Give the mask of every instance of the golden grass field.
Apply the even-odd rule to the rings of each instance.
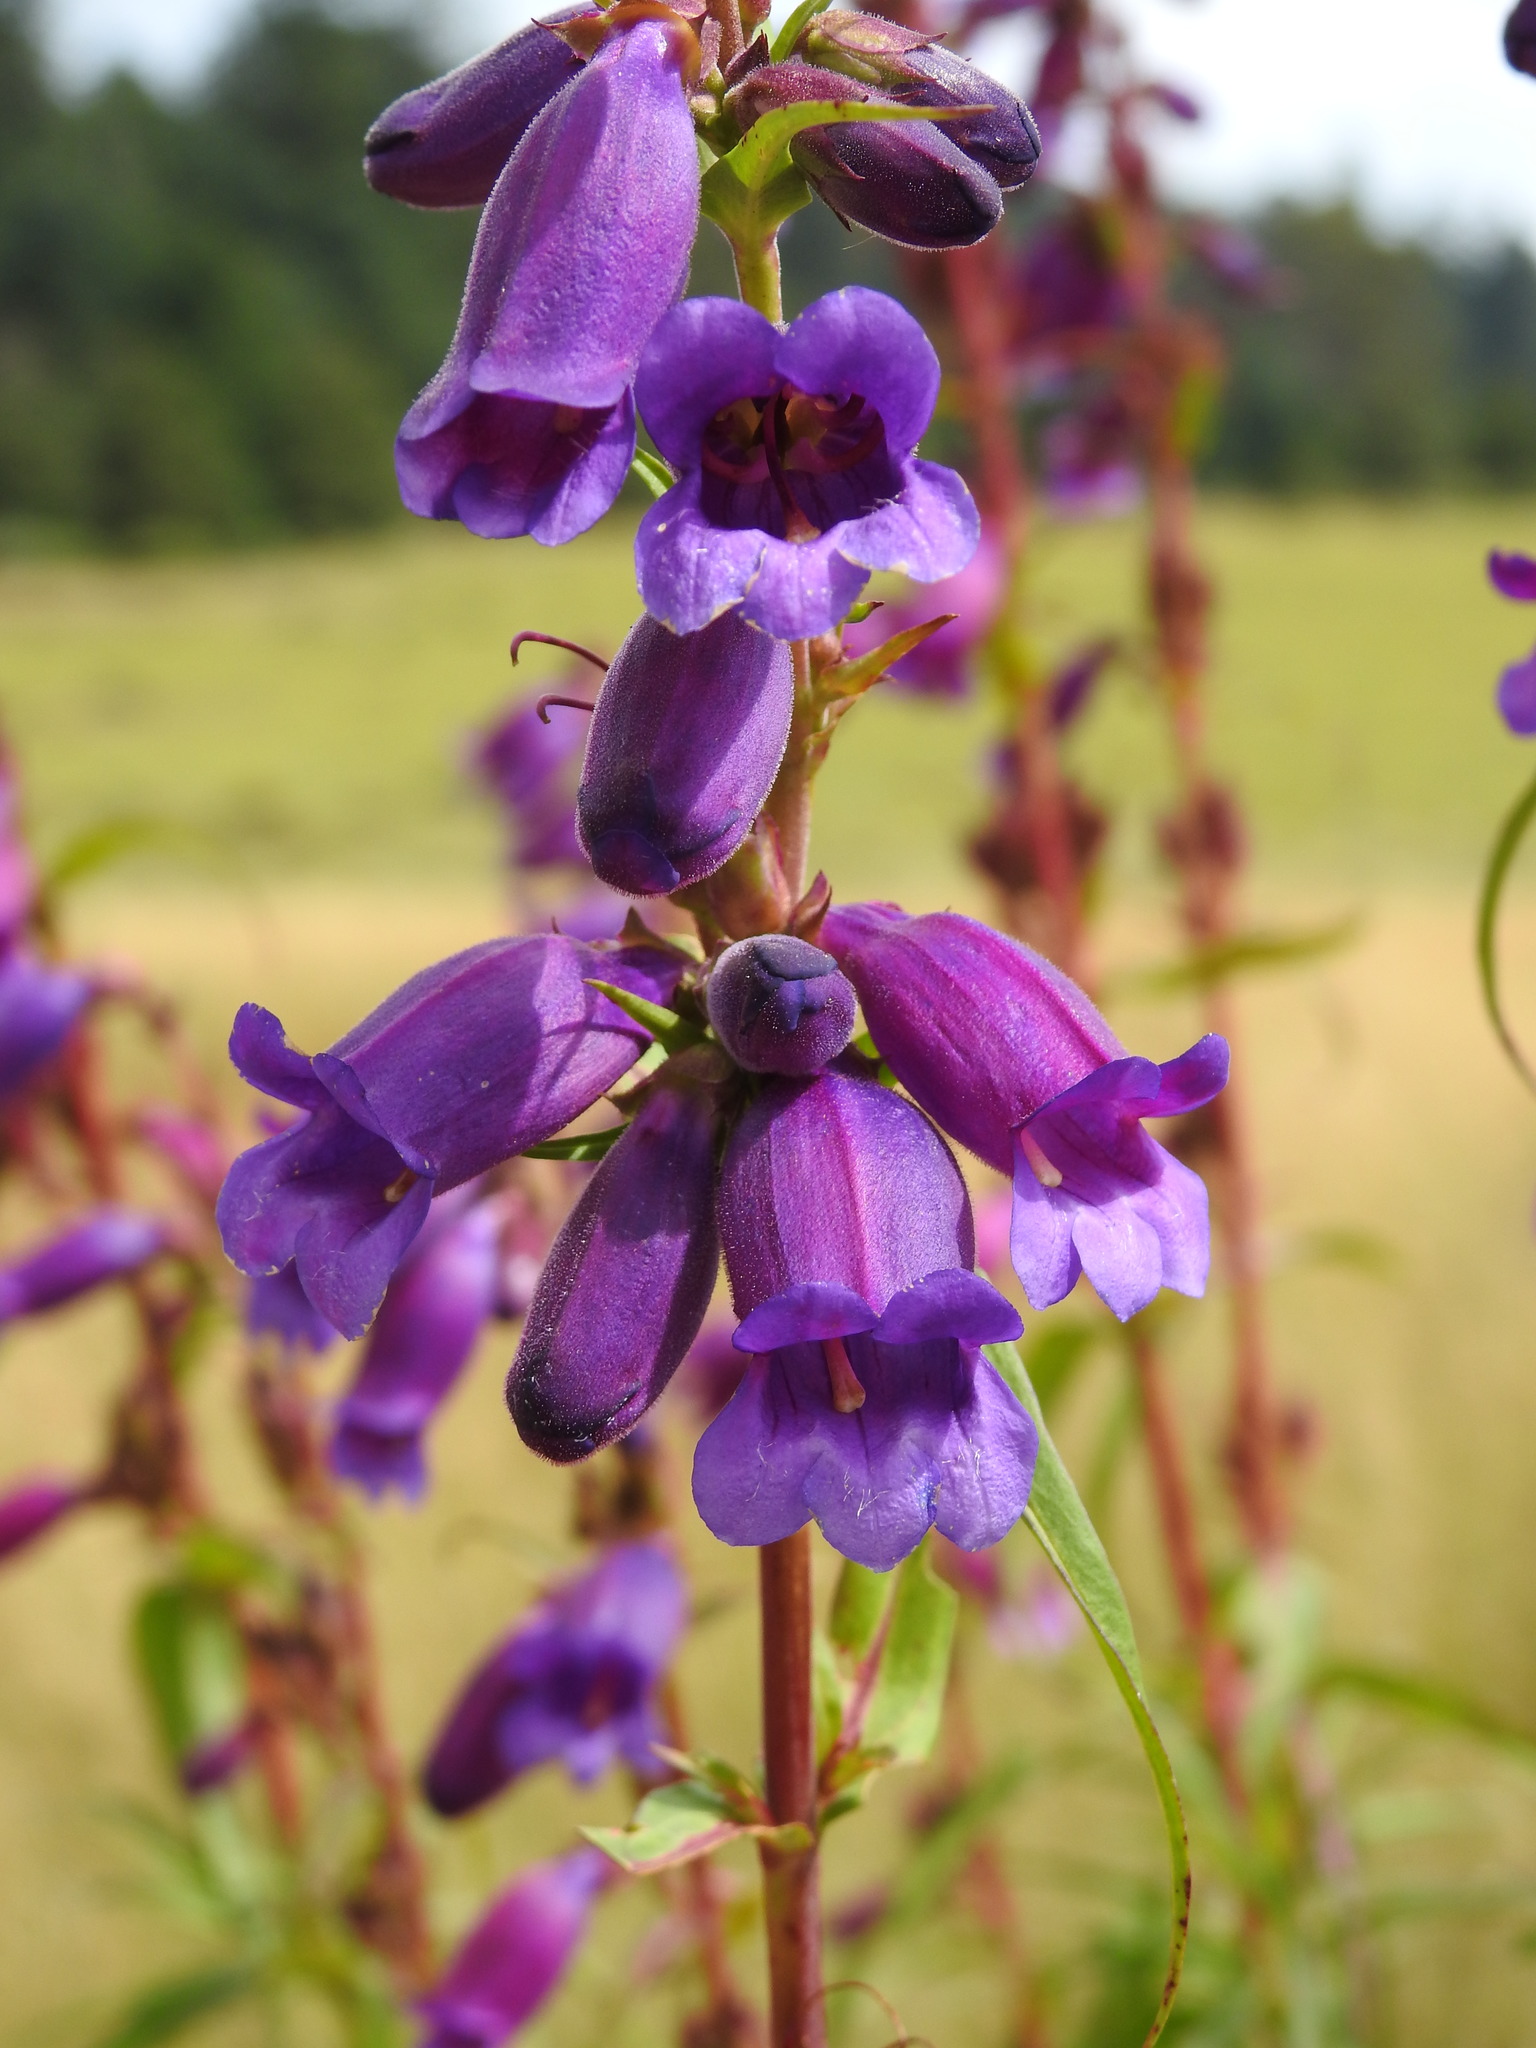
[[[1281,510],[1219,505],[1206,515],[1207,543],[1223,592],[1212,712],[1218,757],[1252,799],[1255,917],[1267,926],[1362,918],[1353,948],[1244,987],[1242,1047],[1270,1207],[1276,1347],[1285,1384],[1321,1411],[1323,1444],[1301,1487],[1300,1541],[1325,1574],[1333,1643],[1451,1680],[1536,1731],[1536,1242],[1536,1109],[1503,1065],[1477,1006],[1470,938],[1476,863],[1531,759],[1494,722],[1488,698],[1497,665],[1524,651],[1527,622],[1482,589],[1481,550],[1536,540],[1536,506]],[[43,563],[0,570],[0,714],[18,748],[44,853],[105,817],[151,817],[194,828],[182,845],[81,887],[70,917],[78,947],[133,958],[179,998],[211,1059],[239,999],[259,996],[306,1048],[325,1043],[414,968],[498,927],[494,827],[455,775],[462,734],[507,692],[506,639],[528,625],[614,645],[633,612],[622,531],[555,556],[415,532],[319,552],[135,567]],[[105,1518],[74,1527],[0,1579],[0,2041],[7,2048],[85,2048],[120,1989],[190,1946],[130,1890],[138,1867],[111,1808],[163,1792],[124,1665],[124,1608],[147,1563]],[[491,1339],[435,1438],[432,1500],[371,1519],[390,1693],[404,1747],[417,1754],[458,1675],[566,1546],[563,1481],[521,1451],[498,1403],[507,1337]],[[995,1665],[980,1679],[984,1726],[1043,1761],[1008,1827],[1011,1848],[1045,1947],[1083,1919],[1084,1815],[1102,1819],[1091,1853],[1120,1870],[1156,1871],[1150,1792],[1134,1777],[1102,1672],[1077,1652],[1052,1672]],[[988,711],[885,700],[855,713],[822,784],[817,851],[841,892],[986,908],[955,849],[974,808]],[[1536,1774],[1426,1737],[1411,1744],[1420,1792],[1366,1799],[1368,1851],[1388,1872],[1536,1877]],[[1393,2044],[1516,2048],[1536,2037],[1536,1970],[1515,1939],[1536,1914],[1487,1910],[1405,1929],[1387,1999]],[[110,1301],[6,1338],[0,1361],[0,1475],[87,1459],[122,1332]],[[1102,952],[1110,967],[1166,959],[1173,943],[1143,842],[1164,772],[1157,728],[1132,682],[1120,681],[1081,744],[1083,773],[1129,803]],[[467,1828],[432,1834],[450,1930],[501,1873],[559,1844],[575,1818],[618,1818],[617,1787],[577,1798],[540,1779]],[[752,1626],[743,1561],[694,1532],[700,1588],[724,1601],[683,1665],[701,1742],[750,1757]],[[1050,541],[1036,600],[1049,639],[1133,616],[1133,536],[1112,530]],[[995,2039],[971,1956],[923,1937],[870,1965],[939,2048]],[[530,2040],[539,2048],[659,2040],[617,1966],[592,1953]],[[1168,1626],[1140,1471],[1132,1467],[1104,1531],[1155,1665]],[[1220,1411],[1219,1298],[1180,1325],[1179,1388],[1212,1501]],[[848,1892],[879,1862],[908,1789],[891,1784],[833,1840],[831,1890]],[[1512,1005],[1536,1038],[1536,903],[1518,898],[1506,926]],[[1189,1005],[1141,1001],[1115,1011],[1127,1040],[1163,1058],[1195,1033]],[[216,1457],[249,1513],[261,1502],[213,1376],[204,1392]],[[1048,1765],[1075,1741],[1112,1759],[1100,1790],[1058,1789]],[[1382,1243],[1369,1271],[1302,1257],[1327,1232]],[[1065,1417],[1069,1459],[1107,1397],[1107,1360]],[[1402,1760],[1384,1735],[1362,1773]]]

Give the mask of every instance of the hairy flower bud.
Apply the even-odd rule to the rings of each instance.
[[[632,896],[665,894],[715,873],[744,841],[772,784],[786,745],[793,702],[793,673],[788,648],[729,612],[696,632],[678,635],[646,616],[632,628],[607,674],[596,703],[577,802],[578,835],[599,879]]]
[[[548,24],[595,12],[589,5],[569,7],[532,24],[442,77],[398,97],[370,127],[364,141],[364,171],[370,185],[380,193],[420,208],[462,208],[483,204],[512,153],[539,112],[581,69],[580,59]]]
[[[29,1546],[82,1503],[86,1493],[77,1483],[40,1476],[22,1482],[0,1498],[0,1560],[6,1559]]]
[[[706,1006],[714,1031],[737,1064],[753,1072],[803,1075],[817,1072],[846,1047],[852,1035],[856,1004],[855,992],[830,956],[796,936],[779,934],[745,939],[728,948],[716,963],[706,988]]]
[[[556,1988],[585,1932],[593,1900],[614,1873],[614,1867],[598,1849],[582,1846],[561,1858],[531,1866],[499,1896],[461,1944],[446,1969],[418,2005],[426,2027],[419,2048],[497,2048],[530,2020]]]
[[[940,125],[920,120],[818,126],[804,130],[790,144],[790,158],[839,218],[904,247],[929,248],[966,246],[982,239],[1001,218],[1002,200],[996,180],[942,132]],[[809,64],[785,63],[755,69],[727,97],[727,104],[745,130],[768,111],[808,101],[896,102],[896,98],[850,83],[843,76]]]
[[[165,1230],[155,1217],[121,1208],[103,1207],[15,1263],[0,1267],[0,1324],[52,1308],[138,1269],[165,1247]]]
[[[1530,76],[1536,76],[1536,0],[1519,0],[1506,20],[1503,33],[1506,58],[1511,67]]]

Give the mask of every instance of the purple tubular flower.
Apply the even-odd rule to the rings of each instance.
[[[574,761],[583,744],[584,732],[578,716],[564,711],[546,720],[537,713],[542,696],[530,695],[517,701],[479,738],[472,756],[474,769],[499,800],[512,831],[512,864],[527,869],[586,864],[576,838],[574,808]]]
[[[1497,708],[1507,727],[1515,736],[1524,737],[1536,735],[1536,650],[1529,655],[1506,668],[1501,674],[1496,693]]]
[[[0,1267],[0,1324],[52,1308],[135,1271],[165,1249],[165,1229],[155,1217],[123,1208],[103,1207],[15,1263]]]
[[[547,25],[594,12],[589,6],[574,6],[549,15],[444,76],[397,98],[373,124],[364,139],[364,172],[373,190],[417,207],[460,208],[483,204],[522,137],[542,109],[582,68],[572,48]]]
[[[854,1031],[856,994],[831,956],[795,936],[776,934],[742,940],[727,948],[716,961],[706,986],[706,1006],[713,1030],[736,1064],[752,1072],[804,1075],[818,1071],[845,1049]]]
[[[789,143],[789,157],[839,219],[901,246],[928,249],[968,246],[986,237],[1002,217],[1002,197],[996,181],[934,122],[895,120],[887,122],[835,124],[804,129]],[[728,96],[728,105],[745,130],[765,113],[806,101],[850,101],[897,104],[896,96],[874,92],[815,65],[789,62],[756,68]]]
[[[12,944],[0,958],[0,1098],[15,1093],[58,1053],[70,1029],[94,993],[92,983],[80,974],[44,966],[23,944]]]
[[[329,1348],[339,1333],[311,1304],[300,1283],[296,1264],[292,1261],[277,1271],[252,1277],[246,1299],[245,1326],[250,1335],[273,1334],[288,1348],[304,1347],[317,1354]]]
[[[0,1561],[7,1559],[31,1545],[66,1516],[80,1506],[88,1495],[78,1484],[49,1477],[38,1476],[23,1482],[0,1497]]]
[[[726,1543],[758,1545],[784,1538],[813,1518],[840,1553],[877,1571],[892,1568],[935,1526],[965,1550],[981,1549],[1001,1539],[1026,1505],[1038,1446],[1033,1422],[978,1348],[1020,1334],[1018,1312],[974,1271],[974,1237],[968,1197],[956,1163],[925,1117],[892,1091],[841,1066],[809,1080],[769,1080],[743,1115],[726,1150],[718,1206],[733,1299],[743,1317],[734,1343],[754,1356],[740,1388],[698,1443],[693,1474],[694,1499],[708,1528]]]
[[[1503,35],[1506,59],[1513,69],[1536,78],[1536,0],[1520,0],[1506,19]]]
[[[246,1274],[275,1273],[293,1260],[308,1299],[344,1336],[359,1336],[376,1310],[390,1276],[425,1219],[430,1200],[556,1132],[605,1093],[636,1059],[649,1036],[586,983],[595,976],[665,1004],[674,989],[683,960],[657,947],[584,945],[556,934],[491,940],[422,971],[326,1052],[309,1059],[287,1044],[277,1018],[251,1003],[239,1012],[230,1044],[233,1062],[252,1086],[305,1112],[298,1122],[237,1158],[219,1199],[218,1219],[228,1257]]]
[[[356,1376],[337,1408],[328,1458],[333,1470],[376,1498],[393,1486],[409,1499],[419,1498],[426,1484],[422,1434],[469,1360],[498,1295],[501,1210],[493,1200],[470,1204],[449,1195],[438,1204],[388,1287]]]
[[[593,1569],[552,1589],[473,1673],[454,1704],[425,1764],[422,1789],[433,1810],[450,1819],[475,1810],[532,1767],[559,1761],[579,1785],[590,1784],[618,1760],[646,1779],[660,1775],[652,1744],[665,1739],[654,1696],[684,1626],[686,1603],[682,1582],[669,1556],[654,1544],[634,1543],[610,1548]]]
[[[644,19],[615,33],[534,120],[489,197],[475,246],[459,325],[444,365],[406,416],[395,449],[403,502],[423,517],[454,518],[488,538],[531,535],[548,546],[571,540],[608,510],[623,484],[635,447],[632,384],[639,354],[658,319],[683,288],[698,217],[698,152],[681,78],[676,24]]]
[[[533,2017],[557,1987],[586,1930],[591,1905],[615,1869],[599,1850],[583,1846],[559,1859],[532,1866],[498,1898],[466,1938],[437,1984],[418,2004],[426,2028],[418,2048],[497,2048]]]
[[[592,721],[576,808],[579,839],[599,880],[633,896],[665,894],[714,874],[744,841],[770,789],[785,749],[793,706],[793,670],[788,648],[729,613],[681,636],[645,615],[633,626],[602,684]]]
[[[1519,602],[1536,602],[1536,560],[1520,552],[1491,550],[1487,559],[1487,573],[1493,588],[1504,597]]]
[[[844,630],[844,648],[855,656],[871,651],[883,641],[943,612],[955,613],[954,618],[894,664],[889,671],[890,683],[919,695],[962,697],[971,687],[973,657],[994,626],[1007,592],[1007,564],[1002,551],[983,529],[975,554],[959,574],[934,584],[918,599],[903,599],[873,614],[869,619]]]
[[[651,613],[679,633],[693,632],[735,606],[749,623],[782,640],[827,632],[842,619],[875,569],[898,571],[926,584],[957,574],[974,553],[980,529],[975,506],[959,476],[912,454],[931,417],[939,386],[938,361],[919,324],[890,298],[856,286],[817,299],[782,335],[756,310],[726,299],[691,298],[664,316],[645,351],[635,389],[641,411],[661,453],[681,472],[681,480],[645,513],[635,543],[641,595]]]
[[[653,1081],[630,1126],[602,1161],[555,1240],[531,1306],[506,1386],[507,1406],[525,1443],[557,1464],[577,1461],[628,1432],[662,1393],[702,1323],[716,1279],[720,1255],[713,1208],[718,1088],[724,1064],[715,1050],[703,1048],[672,1059]]]
[[[954,912],[911,918],[894,905],[862,904],[831,911],[822,937],[854,984],[875,1043],[905,1089],[950,1134],[1014,1181],[1011,1246],[1015,1268],[1033,1307],[1044,1308],[1066,1296],[1082,1271],[1121,1321],[1148,1305],[1162,1285],[1192,1296],[1203,1292],[1209,1261],[1208,1205],[1203,1183],[1142,1130],[1141,1118],[1180,1114],[1210,1101],[1226,1083],[1228,1056],[1225,1041],[1211,1035],[1163,1066],[1128,1055],[1081,990],[1032,950]]]
[[[1047,718],[1052,731],[1063,732],[1069,729],[1085,711],[1103,672],[1119,651],[1119,643],[1110,637],[1091,643],[1076,653],[1053,674],[1047,686]]]

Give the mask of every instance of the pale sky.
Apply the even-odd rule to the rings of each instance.
[[[1511,74],[1501,61],[1500,26],[1510,0],[1119,0],[1118,11],[1166,78],[1197,94],[1208,116],[1199,129],[1173,131],[1162,160],[1175,192],[1190,201],[1235,209],[1276,194],[1321,195],[1352,187],[1378,223],[1391,231],[1428,231],[1459,240],[1501,231],[1516,233],[1536,251],[1536,81]],[[47,0],[56,63],[75,82],[123,60],[166,85],[189,81],[242,14],[250,0]],[[525,0],[400,0],[453,56],[497,39],[536,9]]]

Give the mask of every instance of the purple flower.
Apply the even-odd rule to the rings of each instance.
[[[448,1818],[477,1809],[527,1770],[560,1761],[579,1785],[589,1785],[618,1760],[646,1779],[661,1775],[652,1745],[665,1737],[654,1696],[684,1626],[686,1606],[683,1584],[667,1552],[649,1543],[634,1543],[610,1548],[593,1569],[552,1589],[475,1671],[455,1702],[424,1767],[423,1788],[430,1806]]]
[[[444,365],[406,416],[395,448],[403,502],[420,516],[459,520],[485,537],[532,536],[548,546],[574,539],[610,507],[623,484],[635,447],[632,384],[641,350],[660,316],[682,290],[698,219],[698,152],[680,73],[679,48],[693,37],[678,21],[640,20],[617,31],[533,121],[492,192],[480,224],[458,328]]]
[[[764,631],[787,641],[828,631],[844,616],[875,569],[899,571],[925,583],[957,574],[974,553],[980,526],[969,492],[955,472],[915,458],[913,451],[932,414],[939,386],[938,360],[918,323],[889,297],[850,286],[816,301],[782,334],[752,308],[717,297],[687,300],[662,319],[643,357],[636,388],[640,410],[662,454],[682,473],[680,482],[646,512],[635,543],[640,589],[649,610],[677,632],[694,632],[732,607]]]
[[[442,1977],[417,2007],[426,2025],[418,2048],[498,2048],[534,2015],[555,1990],[585,1932],[592,1902],[614,1874],[614,1866],[597,1849],[582,1847],[558,1859],[529,1867],[511,1887],[501,1894],[463,1942]]]
[[[1143,1117],[1176,1115],[1209,1102],[1226,1082],[1226,1042],[1211,1035],[1163,1066],[1128,1054],[1081,991],[1032,949],[952,912],[910,918],[895,905],[861,904],[831,911],[823,928],[823,940],[853,982],[880,1054],[915,1100],[952,1136],[1013,1180],[1012,1258],[1031,1304],[1042,1309],[1066,1296],[1082,1271],[1120,1320],[1148,1305],[1162,1285],[1192,1296],[1203,1292],[1209,1263],[1208,1207],[1204,1184],[1141,1129]]]
[[[499,800],[511,831],[511,865],[529,870],[564,865],[587,867],[575,831],[575,766],[585,735],[578,714],[558,710],[546,720],[538,715],[542,695],[532,694],[515,701],[477,741],[472,757],[475,770]]]
[[[92,983],[80,974],[43,965],[23,943],[15,942],[0,955],[0,1098],[15,1093],[58,1053],[71,1028],[95,992]]]
[[[961,697],[971,686],[973,655],[993,630],[1006,597],[1008,573],[1005,555],[984,529],[971,561],[955,575],[933,585],[919,598],[905,598],[886,606],[861,623],[844,629],[844,648],[854,657],[871,651],[883,641],[943,613],[955,613],[955,617],[889,668],[890,683],[922,695]]]
[[[21,1259],[0,1268],[0,1324],[58,1306],[104,1284],[134,1272],[166,1247],[166,1233],[160,1222],[152,1216],[122,1208],[103,1207]]]
[[[1506,20],[1503,33],[1506,58],[1511,67],[1530,76],[1536,76],[1536,0],[1519,0]]]
[[[376,120],[364,139],[364,170],[371,187],[385,195],[421,208],[458,208],[484,204],[508,160],[539,112],[582,69],[579,57],[548,25],[595,12],[587,5],[560,9],[440,78],[398,97]]]
[[[0,1497],[0,1561],[7,1559],[29,1546],[89,1498],[88,1490],[75,1483],[49,1477],[38,1476],[22,1482]]]
[[[425,1219],[430,1200],[554,1133],[597,1100],[633,1063],[649,1036],[586,984],[593,976],[667,1002],[684,961],[661,948],[589,946],[555,935],[490,940],[422,971],[327,1051],[309,1059],[289,1045],[275,1016],[250,1003],[236,1017],[231,1058],[252,1086],[305,1112],[293,1125],[237,1158],[219,1199],[218,1218],[227,1254],[247,1274],[274,1273],[294,1260],[310,1302],[344,1335],[359,1336],[379,1304],[389,1278]]]
[[[1536,560],[1520,552],[1491,550],[1487,559],[1487,570],[1490,582],[1498,593],[1509,599],[1520,602],[1536,602]]]
[[[838,218],[906,248],[941,249],[973,245],[990,233],[1002,216],[1002,197],[997,181],[934,122],[896,121],[809,126],[788,144],[791,160]],[[764,115],[788,105],[813,101],[848,101],[897,105],[899,96],[875,92],[812,64],[789,62],[753,69],[728,96],[727,105],[745,131]]]
[[[830,956],[801,939],[783,933],[742,940],[727,948],[715,962],[706,985],[706,1006],[713,1030],[736,1064],[752,1072],[804,1075],[819,1071],[844,1050],[853,1034],[856,1005],[855,993]]]
[[[720,1413],[740,1385],[750,1362],[734,1345],[735,1318],[711,1311],[680,1367],[673,1384],[692,1409],[698,1421],[709,1423]]]
[[[507,1407],[529,1447],[555,1462],[574,1462],[628,1432],[661,1394],[701,1325],[716,1280],[719,1252],[713,1209],[719,1087],[724,1063],[712,1048],[701,1048],[671,1060],[652,1081],[629,1128],[604,1158],[557,1237],[536,1291],[506,1386]]]
[[[288,1348],[304,1347],[317,1354],[328,1349],[339,1333],[311,1304],[299,1280],[296,1264],[292,1261],[277,1271],[252,1277],[246,1297],[245,1326],[250,1335],[273,1334]]]
[[[180,1759],[177,1774],[183,1790],[194,1798],[204,1796],[232,1782],[250,1762],[255,1748],[257,1729],[252,1719],[247,1717],[229,1729],[196,1742]]]
[[[697,630],[678,634],[645,615],[633,626],[602,684],[591,726],[577,802],[578,832],[595,874],[609,886],[635,896],[665,894],[713,874],[741,846],[772,786],[787,741],[795,691],[789,649],[728,613]]]
[[[497,1300],[501,1207],[493,1200],[468,1204],[452,1194],[438,1203],[389,1285],[354,1380],[338,1406],[329,1454],[332,1470],[377,1497],[393,1485],[410,1500],[418,1497],[427,1484],[421,1435],[461,1373]]]
[[[1086,710],[1102,674],[1119,651],[1119,644],[1114,638],[1102,638],[1080,649],[1054,672],[1047,685],[1047,717],[1051,729],[1056,732],[1067,731]]]
[[[1041,435],[1041,453],[1046,489],[1053,512],[1060,518],[1088,520],[1124,517],[1139,503],[1145,487],[1135,460],[1133,423],[1121,400],[1111,393],[1062,412],[1046,425]]]
[[[206,1119],[160,1105],[150,1105],[141,1110],[136,1118],[139,1134],[171,1163],[188,1187],[205,1200],[215,1199],[229,1162],[217,1129]]]
[[[1042,230],[1029,244],[1020,266],[1017,298],[1021,311],[1021,341],[1032,345],[1057,335],[1105,331],[1122,322],[1129,304],[1100,218],[1088,205],[1078,205]]]
[[[1005,1534],[1027,1502],[1037,1447],[1033,1422],[977,1347],[1019,1335],[1018,1313],[973,1269],[974,1235],[965,1185],[950,1152],[923,1116],[894,1092],[842,1065],[812,1079],[766,1081],[731,1137],[722,1167],[718,1209],[734,1303],[742,1318],[734,1343],[754,1355],[740,1389],[698,1442],[693,1495],[705,1524],[724,1542],[758,1545],[784,1538],[813,1518],[839,1552],[875,1570],[893,1568],[934,1525],[964,1549],[984,1548]]]
[[[1510,731],[1521,738],[1536,734],[1536,649],[1531,654],[1506,668],[1501,674],[1496,691],[1497,708]]]
[[[20,830],[20,798],[14,766],[8,754],[0,748],[0,943],[10,944],[28,916],[36,894],[36,871]]]

